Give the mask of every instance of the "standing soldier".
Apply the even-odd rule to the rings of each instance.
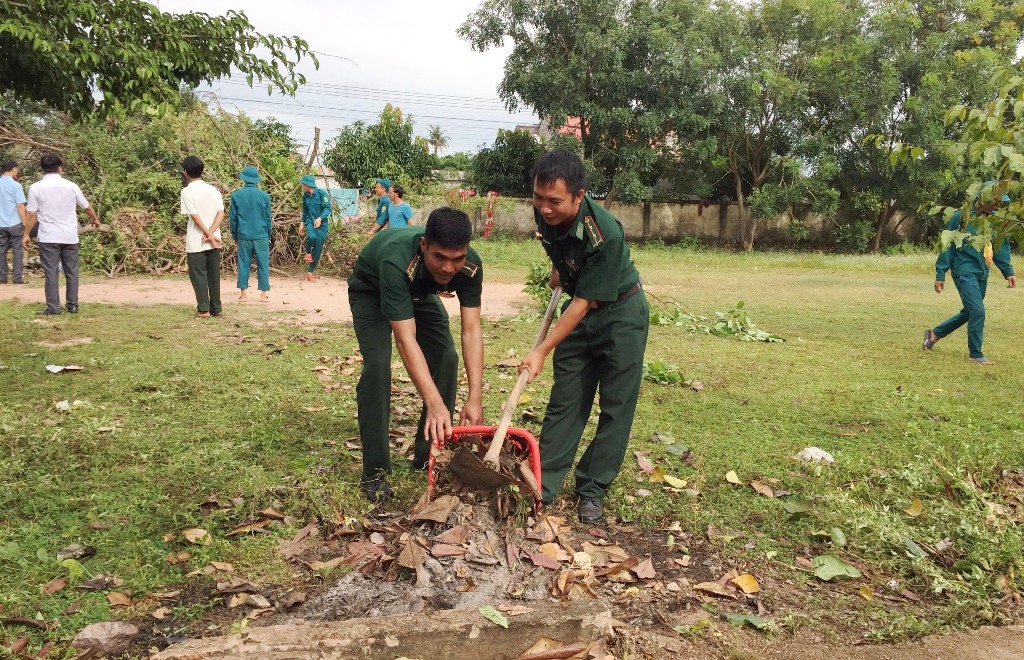
[[[238,176],[245,185],[231,194],[229,208],[229,222],[231,233],[236,242],[238,266],[237,285],[240,290],[239,302],[246,302],[251,264],[255,257],[257,271],[258,289],[261,293],[260,302],[269,302],[269,252],[272,223],[271,202],[269,194],[256,185],[261,179],[256,166],[246,166]]]
[[[388,214],[391,203],[389,193],[392,186],[390,179],[383,178],[375,180],[374,192],[378,199],[376,206],[376,216],[375,223],[367,235],[372,236],[384,228],[388,221]]]
[[[619,221],[585,194],[585,169],[579,157],[569,151],[551,151],[540,157],[533,170],[535,219],[545,250],[552,262],[551,286],[559,284],[572,296],[547,338],[523,360],[518,370],[529,369],[531,381],[542,370],[545,357],[553,351],[554,381],[540,437],[543,501],[551,503],[574,459],[598,389],[601,412],[594,437],[575,469],[575,490],[580,499],[577,511],[582,522],[592,524],[603,519],[603,501],[623,462],[641,385],[643,358],[649,327],[649,307]]]
[[[331,213],[331,205],[330,196],[327,191],[317,188],[313,175],[307,174],[302,177],[301,184],[303,189],[302,206],[303,211],[302,220],[302,230],[306,233],[305,246],[305,262],[309,264],[306,279],[313,282],[316,278],[313,273],[318,264],[328,237],[329,218]]]
[[[414,468],[422,469],[428,461],[431,440],[450,436],[457,388],[458,359],[450,329],[448,315],[436,293],[453,292],[460,300],[462,350],[468,382],[468,398],[460,414],[461,424],[479,424],[483,422],[482,401],[483,346],[480,313],[483,272],[478,255],[469,246],[472,229],[467,214],[447,207],[432,211],[425,227],[415,226],[393,229],[375,236],[360,252],[348,288],[353,324],[364,363],[357,388],[358,420],[363,459],[362,489],[367,498],[376,503],[392,495],[386,476],[390,473],[389,420],[391,389],[391,333],[395,336],[396,347],[423,404],[415,440]]]

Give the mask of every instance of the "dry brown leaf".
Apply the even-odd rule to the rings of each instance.
[[[533,612],[534,608],[502,602],[498,604],[497,609],[508,616],[515,616],[527,614]]]
[[[874,595],[872,589],[867,585],[861,585],[857,592],[861,597],[868,601],[874,601]]]
[[[914,499],[909,506],[905,511],[908,516],[915,517],[919,517],[924,511],[924,507],[922,501],[919,499]]]
[[[471,532],[471,526],[464,524],[460,524],[434,537],[433,542],[438,543],[456,545],[464,544]]]
[[[453,557],[458,556],[463,556],[467,553],[466,549],[460,546],[442,543],[436,543],[431,548],[431,555],[437,558]]]
[[[902,589],[901,593],[904,597],[915,602],[920,602],[921,598],[917,595],[912,592],[908,589]]]
[[[173,591],[160,593],[155,593],[149,594],[154,598],[161,600],[170,600],[176,598],[181,595],[182,591],[180,590]]]
[[[249,523],[243,524],[238,526],[230,532],[226,533],[224,537],[230,537],[246,533],[251,533],[261,531],[272,522],[270,519],[262,519]]]
[[[186,562],[191,558],[191,554],[187,551],[180,551],[176,553],[171,553],[166,556],[166,561],[171,564],[174,565],[182,564]]]
[[[450,495],[442,495],[429,502],[422,510],[412,516],[413,521],[427,520],[439,523],[445,523],[454,508],[459,501],[457,497]]]
[[[752,594],[760,591],[760,586],[755,577],[748,573],[744,573],[732,579],[731,582],[737,586],[746,594]]]
[[[335,568],[342,563],[346,559],[343,557],[337,557],[325,562],[318,561],[306,562],[307,567],[314,572],[318,572],[326,569],[331,570]]]
[[[288,594],[279,600],[277,604],[279,608],[286,609],[291,608],[298,604],[304,603],[307,598],[306,592],[296,591]]]
[[[212,538],[207,530],[200,528],[190,528],[181,532],[181,534],[185,539],[194,544],[205,545],[212,545]]]
[[[325,406],[308,406],[304,408],[308,412],[319,412],[324,411],[329,409]]]
[[[656,576],[656,572],[653,566],[652,558],[647,558],[631,570],[639,579],[652,579]]]
[[[171,608],[165,606],[156,609],[149,614],[156,619],[161,621],[165,619],[172,614]]]
[[[63,612],[63,615],[70,616],[76,613],[81,607],[82,603],[82,599],[77,599],[66,608]]]
[[[563,550],[561,546],[556,543],[546,543],[538,547],[538,550],[552,559],[560,562],[571,561],[571,556]]]
[[[232,609],[244,605],[246,601],[245,594],[239,593],[235,593],[237,594],[232,594],[227,603],[227,606]]]
[[[52,580],[43,586],[43,591],[47,594],[51,595],[61,590],[66,587],[68,583],[68,579],[62,577]]]
[[[647,456],[638,451],[634,451],[640,470],[646,474],[651,474],[655,470],[655,466]]]
[[[653,469],[648,478],[650,482],[655,483],[663,483],[665,480],[665,473],[664,469],[659,466]]]
[[[273,520],[284,520],[286,516],[284,514],[277,511],[273,507],[268,507],[259,511],[259,514],[264,517],[269,518]]]
[[[663,477],[664,482],[674,489],[681,489],[686,488],[687,484],[686,480],[680,479],[670,475],[666,474]]]
[[[735,599],[737,594],[730,588],[717,582],[703,582],[693,586],[693,590],[711,594],[717,596]]]
[[[612,582],[621,583],[632,583],[636,582],[636,578],[627,570],[619,570],[619,571],[605,575],[604,578]]]
[[[9,648],[9,651],[13,654],[20,654],[28,645],[30,641],[30,637],[26,635],[23,635],[13,642]]]
[[[215,570],[227,572],[234,572],[234,568],[231,563],[216,561],[211,561],[209,565]]]
[[[750,484],[753,489],[759,494],[766,497],[770,498],[774,498],[774,491],[769,485],[759,481],[752,481]]]
[[[120,592],[110,592],[106,594],[109,603],[111,607],[130,607],[132,603],[132,599],[128,594]]]
[[[795,559],[796,564],[803,568],[812,568],[813,564],[811,560],[801,556],[796,556]]]
[[[523,548],[521,549],[535,566],[552,570],[558,570],[562,565],[556,560],[548,556],[541,552],[532,550],[528,548]]]

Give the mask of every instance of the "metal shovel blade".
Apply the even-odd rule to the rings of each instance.
[[[477,490],[496,490],[517,481],[486,467],[470,446],[464,445],[457,450],[448,464],[448,468],[464,483],[471,488]]]

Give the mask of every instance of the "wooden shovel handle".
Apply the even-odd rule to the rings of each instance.
[[[524,370],[520,375],[504,407],[502,416],[496,428],[488,451],[483,459],[484,466],[495,471],[498,465],[498,457],[501,451],[515,409],[530,377],[529,370]],[[552,291],[552,296],[531,350],[536,349],[546,336],[562,293],[562,286],[556,286]]]

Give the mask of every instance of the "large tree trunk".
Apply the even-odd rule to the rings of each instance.
[[[880,244],[884,230],[895,213],[896,209],[895,200],[890,199],[880,211],[876,219],[875,235],[871,243],[869,250],[872,254],[877,253],[880,249]]]

